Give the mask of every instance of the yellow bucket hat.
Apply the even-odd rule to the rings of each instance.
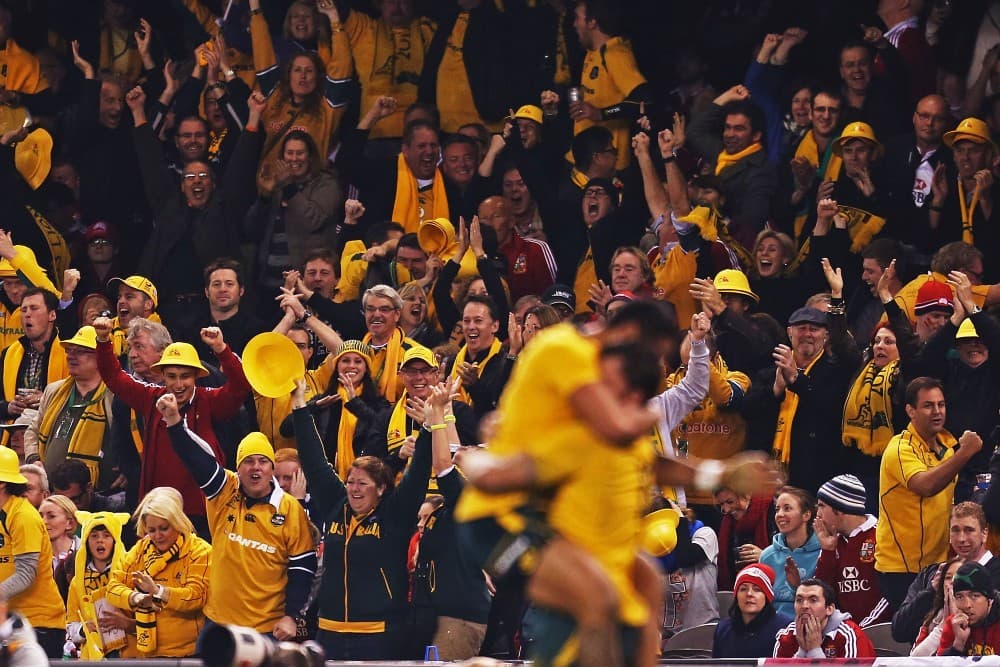
[[[96,331],[93,326],[82,326],[73,337],[67,340],[60,341],[63,346],[73,345],[93,350],[96,350],[97,344]]]
[[[168,366],[180,366],[193,368],[199,371],[199,377],[204,377],[210,374],[201,363],[196,350],[191,344],[182,342],[175,342],[165,348],[159,361],[150,367],[158,370]]]
[[[36,128],[15,146],[15,165],[17,170],[32,189],[36,191],[50,173],[51,165],[51,154],[53,146],[53,138],[44,128]]]
[[[875,148],[873,154],[874,159],[882,156],[883,152],[883,146],[879,143],[871,126],[866,123],[860,122],[855,122],[848,125],[843,131],[840,137],[835,140],[833,146],[833,151],[837,156],[842,155],[842,151],[844,144],[855,139],[859,139],[867,141],[873,144]]]
[[[988,126],[983,120],[974,117],[970,117],[961,121],[955,129],[943,134],[943,142],[947,147],[951,148],[955,142],[966,140],[979,144],[987,144],[992,148],[994,152],[998,152],[998,147],[993,141]]]
[[[543,124],[543,111],[540,107],[533,105],[524,105],[518,108],[513,118],[518,119],[526,119],[531,120],[539,124]]]
[[[740,294],[749,298],[755,302],[759,303],[759,296],[752,291],[749,285],[746,275],[741,271],[737,269],[725,269],[717,273],[714,279],[715,286],[720,293]]]

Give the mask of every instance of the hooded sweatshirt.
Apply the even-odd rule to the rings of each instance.
[[[76,516],[82,527],[80,546],[75,555],[75,577],[70,581],[67,603],[67,637],[74,641],[83,643],[80,650],[80,658],[86,660],[101,660],[105,656],[102,647],[95,641],[83,641],[90,638],[89,633],[83,633],[81,618],[96,622],[97,613],[93,607],[93,602],[105,598],[111,570],[120,563],[125,553],[121,538],[122,528],[129,518],[129,513],[100,512],[92,514],[84,511],[77,511]],[[97,526],[107,530],[114,540],[111,556],[106,567],[100,572],[93,567],[88,542],[91,533]]]
[[[777,634],[774,650],[774,657],[783,658],[806,658],[813,659],[836,658],[852,658],[875,657],[875,649],[870,640],[861,628],[847,614],[836,609],[828,619],[823,631],[821,646],[804,652],[800,647],[796,635],[796,623],[795,620]]]
[[[794,618],[795,614],[794,606],[795,588],[789,585],[785,573],[785,562],[788,557],[792,557],[798,567],[801,580],[814,576],[821,549],[819,542],[815,534],[811,534],[804,545],[795,549],[790,549],[787,545],[784,534],[778,533],[773,538],[772,544],[764,549],[760,557],[760,563],[770,566],[775,571],[774,594],[774,606],[777,612]]]

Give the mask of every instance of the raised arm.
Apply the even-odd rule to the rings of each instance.
[[[345,480],[339,478],[327,458],[311,412],[306,406],[305,393],[306,384],[304,379],[297,379],[295,388],[292,395],[293,416],[295,433],[303,471],[306,477],[311,495],[316,507],[319,511],[318,517],[325,517],[332,507],[346,496]]]
[[[209,444],[187,427],[179,413],[176,397],[169,392],[157,399],[156,406],[167,426],[167,431],[174,450],[205,495],[210,500],[220,493],[226,482],[226,470],[218,463]]]

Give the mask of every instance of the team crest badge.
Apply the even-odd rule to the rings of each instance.
[[[279,513],[277,513],[272,516],[271,521],[272,525],[277,526],[282,526],[286,520],[286,516]]]
[[[862,562],[869,563],[874,562],[875,552],[875,542],[870,540],[865,542],[861,545],[860,552],[860,558]]]

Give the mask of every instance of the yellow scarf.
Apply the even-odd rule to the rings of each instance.
[[[101,460],[101,450],[108,421],[104,401],[106,387],[102,381],[95,390],[91,399],[84,404],[84,410],[77,422],[69,441],[67,457],[80,459],[88,466],[95,487],[99,489],[99,468]],[[51,400],[49,409],[42,414],[38,432],[39,454],[44,462],[45,448],[52,435],[54,426],[64,409],[83,398],[77,394],[75,381],[71,378],[67,378],[56,391]]]
[[[477,376],[481,378],[483,371],[492,358],[499,354],[502,348],[500,340],[494,337],[489,349],[488,353],[484,360],[478,364],[477,371]],[[467,345],[463,345],[456,356],[453,366],[451,377],[456,378],[459,376],[458,371],[462,364],[466,362],[468,352]],[[465,387],[461,385],[458,400],[473,407],[474,402]]]
[[[8,346],[4,361],[3,389],[5,398],[9,400],[16,396],[19,371],[25,355],[25,349],[21,342]],[[43,389],[46,384],[68,377],[68,367],[64,350],[58,338],[54,336],[51,342],[48,357],[45,382],[39,382],[38,389]]]
[[[715,175],[720,175],[722,171],[734,165],[739,161],[749,156],[762,150],[762,144],[756,141],[745,149],[734,154],[729,154],[724,151],[720,152],[717,158],[717,162],[715,170]]]
[[[573,286],[576,302],[576,314],[592,312],[589,303],[589,289],[592,285],[597,283],[596,266],[594,262],[592,248],[588,245],[586,254],[578,266]]]
[[[854,447],[869,456],[880,457],[894,433],[893,427],[891,394],[899,374],[899,360],[894,360],[880,369],[872,362],[868,363],[857,377],[846,398],[843,413],[843,444],[847,447]]]
[[[403,353],[402,345],[404,337],[402,330],[397,327],[384,348],[375,352],[372,358],[373,367],[371,371],[372,377],[380,394],[391,402],[395,402],[397,395],[397,382],[399,365],[402,359]],[[366,334],[362,341],[371,345],[371,334]]]
[[[398,450],[409,435],[417,436],[419,433],[419,425],[410,433],[407,428],[407,416],[405,408],[408,393],[404,390],[395,405],[389,421],[387,435],[388,455],[395,455]]]
[[[868,246],[874,236],[878,234],[885,225],[885,219],[865,210],[848,206],[840,205],[838,209],[838,213],[848,218],[847,228],[851,241],[850,249],[852,253],[859,254]]]
[[[817,171],[821,168],[821,157],[812,129],[803,136],[795,152],[794,158],[804,157]],[[839,176],[842,165],[842,158],[831,151],[832,141],[822,157],[826,161],[823,165],[820,181],[830,180],[835,182]],[[804,212],[796,216],[794,223],[795,239],[802,242],[801,238],[806,220],[810,212],[811,200],[803,205]]]
[[[799,402],[798,394],[786,389],[784,398],[780,406],[773,444],[772,455],[782,466],[787,468],[790,458],[792,426]],[[823,357],[824,351],[821,351],[808,365],[802,372],[807,376],[816,363]]]
[[[166,552],[160,553],[153,544],[152,541],[148,541],[139,561],[147,575],[155,580],[156,576],[163,571],[169,563],[181,557],[182,551],[186,552],[190,547],[184,535],[180,533],[172,546]],[[135,609],[137,647],[140,652],[146,654],[155,652],[157,648],[157,642],[156,613]]]
[[[338,384],[337,393],[341,400],[341,412],[338,430],[335,468],[340,479],[346,482],[351,467],[356,456],[353,446],[353,441],[357,424],[357,417],[345,406],[349,400],[347,392],[343,386]],[[363,390],[363,385],[356,388],[357,395],[360,396]]]
[[[588,176],[576,168],[574,167],[571,172],[571,179],[574,184],[575,185],[582,190],[590,180]]]
[[[960,209],[962,224],[962,241],[970,245],[974,245],[973,225],[975,213],[979,202],[980,194],[980,189],[977,183],[971,198],[971,202],[967,204],[962,180],[959,176],[958,181],[958,198]]]
[[[397,182],[391,220],[402,224],[407,233],[416,233],[421,222],[431,219],[440,218],[450,219],[448,202],[443,177],[439,168],[435,169],[431,191],[432,201],[431,211],[427,211],[422,203],[417,182],[401,153],[397,160]]]

